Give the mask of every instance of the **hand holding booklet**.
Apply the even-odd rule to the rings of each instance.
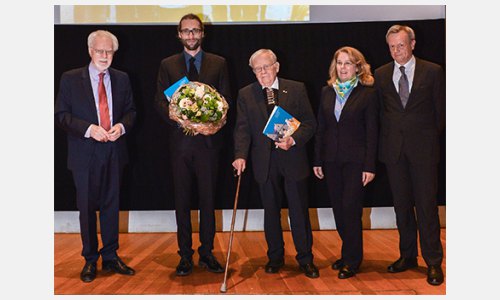
[[[172,97],[172,96],[175,92],[180,86],[189,82],[188,78],[185,75],[184,77],[180,79],[180,80],[173,84],[164,91],[164,93],[169,103]]]
[[[284,138],[290,136],[298,129],[300,125],[300,121],[299,121],[282,108],[279,106],[275,106],[264,128],[263,133],[274,141],[278,141],[280,138]]]

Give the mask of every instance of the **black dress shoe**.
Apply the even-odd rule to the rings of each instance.
[[[176,268],[176,275],[179,276],[186,276],[192,273],[193,267],[193,263],[192,258],[181,257],[181,259],[179,263]]]
[[[280,268],[284,266],[284,259],[279,259],[277,260],[269,260],[267,264],[265,266],[265,272],[268,273],[278,273],[280,269]]]
[[[443,283],[444,279],[444,277],[443,272],[440,266],[430,266],[428,267],[427,276],[427,282],[432,285],[439,285]]]
[[[397,273],[405,271],[411,268],[414,268],[418,266],[416,258],[405,258],[401,257],[397,260],[393,264],[389,265],[387,269],[389,273]]]
[[[339,279],[346,279],[355,276],[356,272],[357,272],[357,268],[354,268],[348,265],[344,265],[339,271],[338,276]]]
[[[88,282],[86,283],[93,281],[96,277],[97,270],[95,261],[94,263],[86,262],[80,274],[80,277],[83,282]]]
[[[112,271],[113,272],[125,275],[134,275],[135,271],[131,268],[126,265],[119,257],[106,261],[103,261],[102,266],[103,270],[110,272]]]
[[[213,255],[210,255],[206,256],[200,257],[199,262],[199,267],[206,268],[208,272],[218,273],[222,273],[225,271],[224,270],[217,260]]]
[[[344,263],[342,259],[338,259],[340,260],[337,260],[333,263],[331,267],[332,267],[332,269],[336,270],[340,270],[344,265]]]
[[[300,265],[300,270],[304,272],[307,277],[312,278],[318,278],[319,276],[319,271],[316,266],[312,263],[308,263],[310,264]]]

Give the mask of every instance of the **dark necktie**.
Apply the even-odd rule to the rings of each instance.
[[[111,127],[109,111],[106,92],[103,81],[104,73],[100,73],[99,76],[98,90],[99,104],[99,108],[100,126],[104,128],[106,130],[110,130]]]
[[[198,81],[198,76],[199,78],[198,72],[194,63],[195,59],[194,57],[191,57],[189,61],[189,68],[188,79],[191,81]]]
[[[404,66],[400,66],[401,76],[399,80],[399,93],[400,97],[403,107],[405,107],[407,103],[409,96],[409,84],[408,79],[405,73],[405,68]]]

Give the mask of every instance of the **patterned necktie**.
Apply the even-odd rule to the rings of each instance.
[[[404,66],[400,66],[401,76],[399,80],[399,93],[400,97],[403,107],[406,107],[407,101],[408,103],[409,93],[409,84],[408,79],[405,73],[405,68]]]
[[[98,90],[99,104],[99,109],[100,125],[106,130],[110,130],[111,126],[110,117],[107,99],[106,90],[105,91],[103,76],[104,78],[104,73],[100,73],[99,76]]]
[[[275,96],[274,91],[272,88],[268,87],[264,89],[266,90],[265,91],[267,102],[267,109],[268,115],[270,115],[275,106],[276,104],[277,106],[277,99],[275,99]]]
[[[274,93],[272,88],[268,87],[266,88],[267,104],[270,105],[275,105]]]
[[[198,72],[194,63],[195,59],[194,57],[191,57],[189,61],[189,72],[188,77],[190,81],[198,81],[199,76]]]

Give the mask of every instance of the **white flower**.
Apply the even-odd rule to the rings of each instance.
[[[192,105],[193,102],[188,98],[182,98],[179,102],[179,107],[183,108],[184,109]]]
[[[222,111],[223,109],[223,105],[222,101],[218,101],[217,104],[217,109],[218,111]]]
[[[195,93],[195,97],[199,98],[203,98],[204,94],[205,94],[205,90],[203,86],[199,85],[201,86],[197,86],[196,89]]]

